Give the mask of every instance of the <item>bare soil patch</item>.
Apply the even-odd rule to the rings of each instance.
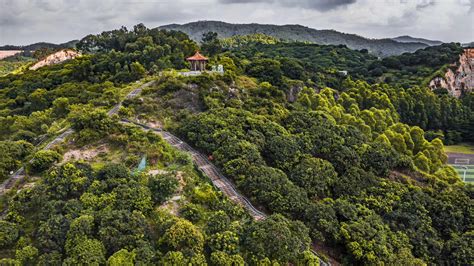
[[[108,153],[109,149],[106,144],[102,144],[101,146],[89,148],[85,147],[80,149],[73,149],[66,152],[63,157],[63,161],[72,161],[79,160],[90,161],[96,157],[101,153]]]

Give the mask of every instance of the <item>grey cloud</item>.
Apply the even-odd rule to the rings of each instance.
[[[326,11],[345,6],[355,3],[358,0],[295,0],[236,0],[219,0],[220,3],[227,4],[243,4],[262,3],[266,3],[277,4],[288,7],[293,7],[308,8],[317,10],[322,11]]]
[[[218,2],[226,4],[236,4],[253,3],[270,3],[275,2],[272,0],[221,0]]]
[[[393,27],[402,28],[404,28],[409,27],[415,23],[417,17],[416,16],[416,12],[413,10],[404,12],[402,16],[398,17],[392,17],[388,18],[387,25],[389,25]]]
[[[217,20],[235,23],[300,24],[319,29],[333,29],[375,38],[388,37],[396,35],[410,35],[450,41],[469,41],[473,38],[472,13],[474,0],[0,0],[0,45],[9,44],[26,44],[41,41],[54,42],[58,43],[81,38],[87,35],[117,28],[123,25],[129,28],[137,23],[143,23],[149,28],[172,23],[184,23],[199,20]]]
[[[303,1],[308,7],[323,11],[325,11],[340,7],[344,7],[354,3],[357,1],[355,0],[322,0],[316,1],[306,0],[308,1]]]
[[[429,7],[434,6],[436,4],[435,0],[424,0],[422,1],[416,5],[416,9],[419,10]]]
[[[62,8],[62,1],[56,1],[40,0],[36,0],[34,4],[36,8],[51,12],[53,12],[60,11]]]

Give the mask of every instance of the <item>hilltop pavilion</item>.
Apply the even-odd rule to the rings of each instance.
[[[191,63],[191,71],[205,71],[207,62],[208,62],[208,58],[205,57],[198,52],[200,51],[196,51],[195,55],[192,56],[187,58],[186,60]]]

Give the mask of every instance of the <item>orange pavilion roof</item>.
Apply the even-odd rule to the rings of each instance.
[[[200,51],[196,51],[195,55],[192,56],[187,58],[186,60],[189,61],[206,61],[209,59],[205,57],[198,52]]]

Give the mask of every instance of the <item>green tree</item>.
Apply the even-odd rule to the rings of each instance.
[[[319,258],[310,251],[304,251],[298,258],[298,259],[295,265],[300,266],[318,266],[320,265],[320,261]]]
[[[384,177],[388,175],[391,169],[395,167],[397,163],[399,158],[399,154],[388,144],[383,142],[376,142],[368,147],[365,151],[362,156],[362,166],[368,171],[370,171],[379,176]]]
[[[452,263],[460,265],[466,265],[471,263],[474,259],[474,252],[471,247],[471,244],[473,244],[474,233],[472,230],[464,233],[460,236],[456,235],[453,238],[446,242],[443,258],[444,257],[446,263]]]
[[[408,247],[408,237],[404,234],[400,232],[396,233],[392,232],[387,225],[385,225],[379,216],[373,213],[366,216],[359,217],[348,222],[341,223],[341,234],[348,251],[350,251],[354,259],[363,263],[379,263],[384,261],[388,261],[391,257],[396,256],[397,251],[404,247]],[[413,258],[410,252],[409,256]]]
[[[98,240],[85,237],[76,241],[76,245],[73,246],[69,249],[65,251],[68,256],[64,262],[67,265],[87,264],[88,265],[99,265],[105,263],[105,249],[103,244]]]
[[[70,103],[68,98],[64,97],[60,97],[56,99],[55,99],[52,104],[53,104],[53,114],[57,117],[62,118],[67,116],[70,110],[70,106],[69,108]]]
[[[201,45],[203,52],[212,56],[217,54],[218,53],[222,50],[222,47],[218,38],[218,34],[215,32],[207,32],[202,35],[202,40]]]
[[[418,153],[413,161],[415,166],[422,171],[429,173],[430,171],[431,163],[430,165],[430,161],[422,152]]]
[[[331,163],[325,160],[317,158],[311,157],[304,157],[290,172],[289,177],[293,182],[299,186],[307,191],[309,197],[314,198],[322,198],[329,197],[331,194],[332,185],[336,180],[337,174],[334,168]]]
[[[104,245],[107,251],[107,254],[112,254],[121,249],[133,250],[135,248],[145,239],[145,233],[147,228],[146,219],[142,212],[136,211],[131,212],[127,210],[116,210],[109,208],[105,208],[97,214],[98,233],[97,234],[98,238]]]
[[[49,101],[48,103],[47,91],[44,89],[37,89],[29,95],[30,105],[31,103],[31,109],[35,111],[40,110],[47,108]]]
[[[138,62],[134,62],[130,64],[130,69],[132,76],[133,79],[136,80],[141,78],[145,76],[146,71],[144,67]]]
[[[149,189],[145,186],[143,186],[136,182],[131,182],[127,184],[120,184],[111,191],[115,196],[115,205],[117,209],[128,210],[132,211],[134,210],[138,210],[144,213],[149,212],[152,208],[152,195]]]
[[[163,265],[183,266],[188,265],[188,261],[184,256],[182,252],[178,251],[168,251],[162,258],[160,262]]]
[[[235,254],[239,252],[239,244],[240,240],[238,236],[235,232],[227,231],[223,231],[225,232],[219,232],[211,236],[209,242],[209,247],[210,247],[212,251],[222,251],[227,253],[228,254]]]
[[[29,245],[17,250],[16,249],[16,253],[15,258],[19,261],[20,261],[22,265],[35,265],[38,255],[38,249],[33,246]]]
[[[3,156],[0,156],[0,179],[2,179],[9,175],[11,170],[13,171],[19,168],[22,160],[33,151],[34,147],[32,144],[26,141],[21,140],[19,141],[0,141],[0,152]]]
[[[17,225],[8,221],[0,220],[0,246],[1,248],[5,248],[10,246],[16,241],[19,236],[19,229]]]
[[[169,173],[171,174],[167,174],[151,176],[148,179],[148,187],[152,194],[153,202],[156,204],[161,204],[165,201],[169,199],[177,190],[179,186],[179,183],[174,173]]]
[[[274,85],[278,85],[281,84],[283,72],[281,69],[281,65],[280,62],[272,59],[257,59],[252,62],[248,67],[246,71],[249,75],[257,78],[263,81],[269,82]]]
[[[162,243],[171,248],[178,251],[197,253],[201,253],[203,249],[204,245],[204,238],[202,234],[197,227],[190,222],[183,219],[179,219],[170,228],[166,230],[161,240]]]
[[[96,140],[104,136],[112,131],[116,126],[116,122],[107,115],[107,112],[101,109],[95,109],[84,107],[74,107],[69,115],[69,119],[72,124],[72,128],[79,132],[79,141],[85,143]]]
[[[238,254],[234,255],[230,255],[224,252],[220,251],[216,251],[211,253],[210,260],[211,265],[220,266],[230,266],[245,265],[245,262],[243,258],[239,255]]]
[[[49,150],[40,150],[33,156],[33,160],[30,164],[30,169],[34,172],[38,173],[48,169],[55,163],[59,162],[62,158],[60,154],[55,151]]]
[[[79,241],[81,241],[86,237],[91,237],[93,232],[94,222],[94,217],[90,215],[82,215],[77,218],[71,222],[69,230],[67,234],[67,238],[65,247],[67,250],[71,250],[77,245]]]
[[[231,222],[229,215],[225,212],[221,210],[216,212],[215,212],[208,218],[207,227],[206,229],[209,234],[212,234],[224,231],[228,228]]]
[[[65,163],[51,171],[47,174],[44,180],[45,183],[50,186],[50,190],[54,192],[53,197],[59,199],[64,199],[75,196],[79,196],[85,191],[88,186],[90,181],[86,175],[87,169],[80,169],[73,164],[69,163]]]
[[[269,217],[263,221],[251,224],[245,233],[243,241],[247,251],[252,255],[259,259],[268,258],[272,260],[277,260],[283,263],[292,262],[296,262],[298,256],[303,252],[309,248],[310,240],[308,234],[308,230],[305,225],[298,221],[292,221],[287,219],[281,215],[277,214]]]
[[[125,249],[121,249],[113,254],[107,261],[107,265],[114,266],[131,266],[135,265],[134,262],[136,255],[134,252],[129,252],[129,251]]]

